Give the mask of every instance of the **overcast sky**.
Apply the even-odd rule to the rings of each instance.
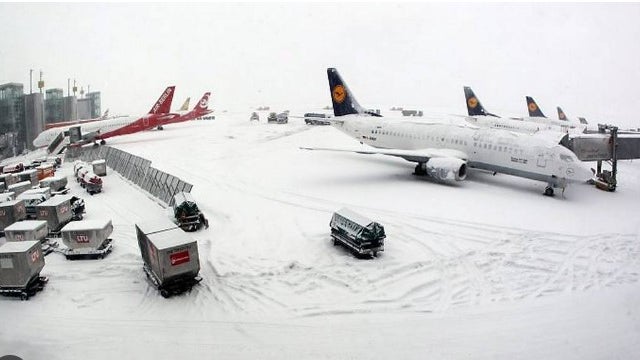
[[[176,85],[175,108],[189,95],[193,104],[206,90],[214,93],[210,105],[217,110],[263,105],[299,108],[305,105],[322,106],[330,104],[325,68],[337,67],[362,105],[374,108],[395,105],[466,112],[462,86],[471,85],[486,108],[498,114],[523,115],[526,111],[524,95],[532,95],[546,114],[555,117],[555,106],[562,106],[567,115],[640,127],[637,101],[640,81],[640,4],[441,4],[274,4],[108,4],[73,4],[0,4],[0,82],[23,82],[28,93],[29,69],[43,70],[46,88],[67,88],[67,77],[102,93],[102,107],[114,113],[145,114],[167,85]]]

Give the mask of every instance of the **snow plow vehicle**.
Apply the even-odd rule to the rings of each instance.
[[[203,227],[208,228],[209,224],[203,213],[199,209],[194,199],[190,193],[180,192],[175,194],[173,200],[174,200],[173,205],[174,216],[177,223],[180,228],[185,231],[196,231]]]

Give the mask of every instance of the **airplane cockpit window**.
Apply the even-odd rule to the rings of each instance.
[[[566,162],[573,162],[573,158],[571,156],[563,154],[560,154],[560,159]]]

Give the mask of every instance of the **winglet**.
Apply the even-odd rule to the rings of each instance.
[[[336,68],[328,68],[327,72],[329,83],[329,88],[333,105],[334,115],[336,116],[340,116],[352,114],[364,114],[365,112],[363,108],[359,104],[346,84],[343,80],[338,72]]]
[[[562,109],[558,106],[557,109],[559,121],[560,120],[568,121],[568,119]]]
[[[106,109],[106,110],[101,118],[102,119],[107,119],[109,115],[108,116],[109,112],[109,109]]]
[[[533,98],[529,96],[526,96],[527,105],[530,118],[531,117],[542,117],[546,118],[546,117],[539,108],[537,104]]]
[[[168,86],[156,102],[149,112],[149,114],[165,114],[170,112],[170,108],[174,94],[175,86]]]
[[[581,124],[586,124],[584,125],[588,124],[587,120],[584,117],[580,117],[578,118]]]

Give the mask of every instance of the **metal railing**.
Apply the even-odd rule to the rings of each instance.
[[[66,161],[71,161],[79,159],[88,162],[100,159],[105,159],[107,166],[135,184],[166,205],[171,207],[173,200],[173,196],[179,192],[190,192],[193,187],[193,185],[184,181],[177,177],[157,169],[151,166],[151,161],[118,149],[107,146],[102,146],[98,147],[90,147],[68,148],[65,154]]]

